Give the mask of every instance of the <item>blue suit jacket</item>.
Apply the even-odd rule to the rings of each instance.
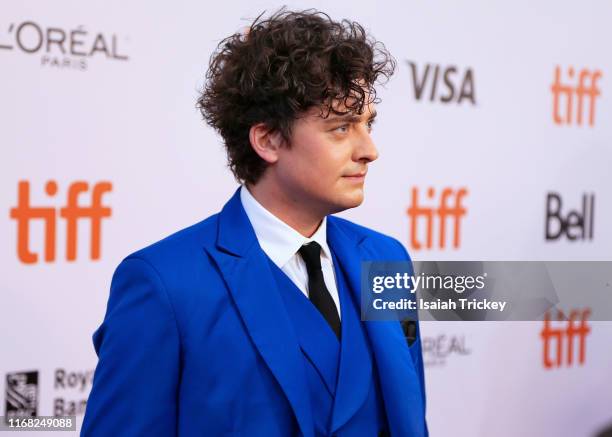
[[[200,435],[285,436],[296,422],[303,436],[313,436],[313,423],[300,347],[278,291],[266,255],[262,251],[236,191],[221,212],[127,257],[118,267],[113,277],[105,319],[92,338],[99,358],[81,432],[81,436],[195,436]],[[391,436],[426,436],[424,383],[420,337],[409,347],[398,322],[365,322],[377,367]],[[347,275],[353,294],[360,291],[360,264],[362,260],[409,260],[407,252],[398,241],[340,218],[328,216],[328,242]],[[351,381],[357,388],[361,382]]]

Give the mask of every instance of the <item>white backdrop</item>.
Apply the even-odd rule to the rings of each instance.
[[[263,10],[274,11],[281,5],[267,1],[203,2],[94,1],[5,1],[0,16],[0,104],[2,163],[0,194],[1,289],[0,416],[7,413],[7,380],[26,373],[33,391],[38,415],[62,414],[74,408],[80,420],[91,383],[91,373],[97,363],[90,337],[103,318],[112,271],[125,255],[218,211],[237,186],[227,168],[221,140],[202,122],[194,104],[211,54],[220,39],[245,26]],[[342,215],[402,240],[415,260],[612,260],[612,125],[612,59],[610,53],[612,5],[604,2],[508,1],[369,2],[344,0],[336,2],[291,2],[289,8],[318,8],[337,18],[357,19],[387,46],[398,62],[398,72],[384,88],[374,135],[381,157],[370,167],[365,204]],[[490,323],[428,323],[423,325],[429,424],[431,436],[591,436],[612,423],[612,323],[591,321],[584,362],[544,368],[542,322]],[[465,190],[458,248],[453,246],[453,220],[447,220],[445,248],[439,249],[439,224],[434,220],[432,249],[411,248],[411,192],[416,186],[420,205],[438,209],[442,189]],[[101,203],[112,215],[101,219],[100,258],[90,259],[91,219],[77,219],[77,257],[67,261],[67,220],[61,216],[70,186],[81,180],[89,186],[78,198],[79,206],[91,206],[94,185],[110,182],[113,190],[102,195]],[[594,195],[591,238],[545,240],[547,194],[555,192],[563,199],[561,215],[566,218],[573,209],[582,215],[582,194]],[[39,254],[37,263],[24,263],[17,248],[24,237],[10,211],[18,206],[18,182],[28,181],[31,208],[49,208],[56,221],[54,261],[45,261],[45,221],[33,218],[29,224],[29,251]],[[557,66],[561,73],[558,114],[565,117],[571,95],[572,122],[555,123],[553,83]],[[419,221],[417,240],[426,241],[425,221]],[[450,103],[442,101],[449,92],[444,75],[455,89]],[[46,182],[56,181],[57,194],[45,193]],[[418,100],[415,84],[425,86]],[[582,100],[582,125],[576,121]],[[425,196],[429,187],[435,189],[431,200]],[[469,96],[458,102],[461,88]]]

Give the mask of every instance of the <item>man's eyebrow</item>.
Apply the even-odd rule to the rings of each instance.
[[[342,115],[331,115],[323,120],[326,124],[331,123],[343,121],[343,122],[356,123],[360,122],[362,117],[353,113],[349,113]],[[377,115],[377,111],[372,111],[368,117],[367,122],[373,120]]]

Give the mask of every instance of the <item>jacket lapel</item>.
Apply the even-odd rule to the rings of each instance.
[[[216,245],[204,246],[217,265],[226,283],[232,298],[255,346],[282,388],[292,407],[303,436],[313,436],[313,420],[309,401],[302,355],[296,335],[283,304],[266,257],[259,245],[253,229],[242,206],[238,189],[222,210],[218,218],[218,232]]]
[[[426,435],[420,382],[399,322],[365,321],[364,324],[372,347],[372,351],[377,365],[378,375],[391,435],[404,436],[422,436]],[[360,273],[362,261],[382,261],[381,256],[370,243],[369,239],[363,235],[348,234],[341,229],[337,218],[328,215],[328,239],[346,276],[349,286],[356,302],[361,302],[361,288]]]
[[[281,295],[288,313],[304,354],[319,374],[331,398],[335,396],[340,350],[340,343],[323,317],[303,293],[297,287],[286,274],[270,260],[269,265],[276,279],[276,283],[280,285],[282,291]]]
[[[341,305],[342,323],[341,350],[335,401],[332,418],[331,430],[333,434],[348,421],[349,421],[365,402],[371,385],[372,377],[372,364],[364,337],[360,331],[359,314],[351,300],[353,300],[349,287],[345,280],[346,274],[337,254],[336,248],[332,244],[333,259]]]

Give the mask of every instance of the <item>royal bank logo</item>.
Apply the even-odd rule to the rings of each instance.
[[[86,408],[88,394],[91,390],[93,383],[94,369],[86,369],[72,370],[64,368],[57,368],[54,373],[54,379],[53,386],[54,390],[53,407],[53,415],[59,417],[75,415],[84,415]]]
[[[101,59],[112,61],[125,61],[130,60],[124,49],[127,38],[116,34],[99,31],[92,31],[84,26],[78,26],[74,28],[67,28],[56,26],[45,26],[33,21],[28,20],[20,22],[12,22],[4,26],[0,22],[0,56],[5,56],[17,53],[37,56],[40,60],[40,65],[45,67],[65,69],[88,70],[90,60]]]
[[[5,405],[5,420],[8,425],[8,419],[20,417],[36,417],[38,405],[38,371],[29,371],[25,372],[21,372],[7,373],[6,378]]]

